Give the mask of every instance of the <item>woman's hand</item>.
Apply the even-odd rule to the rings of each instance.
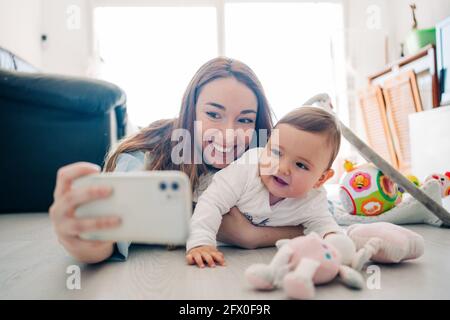
[[[217,237],[219,241],[224,242],[248,249],[253,249],[261,247],[267,247],[274,246],[276,242],[281,239],[291,239],[303,235],[303,226],[275,227],[255,226],[240,212],[238,208],[233,207],[228,214],[224,214],[222,221]]]
[[[114,242],[108,241],[94,241],[84,240],[79,237],[81,233],[94,231],[118,227],[120,224],[120,217],[87,218],[79,219],[75,217],[75,210],[78,206],[91,201],[108,197],[111,193],[111,188],[107,187],[96,187],[71,189],[72,183],[76,178],[91,174],[100,172],[100,168],[94,164],[83,162],[79,162],[62,167],[58,171],[56,185],[54,193],[54,201],[49,210],[49,214],[59,241],[69,253],[79,261],[87,263],[96,263],[105,260],[112,254]]]
[[[186,256],[186,260],[189,265],[197,264],[198,267],[202,268],[206,267],[204,263],[205,261],[209,267],[216,267],[215,261],[216,262],[223,266],[225,265],[224,257],[222,252],[218,251],[215,246],[200,246],[192,249],[188,252]]]

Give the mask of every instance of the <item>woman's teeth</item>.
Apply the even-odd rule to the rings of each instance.
[[[213,147],[218,151],[222,153],[228,153],[232,151],[233,151],[234,147],[235,146],[233,146],[226,148],[221,145],[214,143],[213,142]]]

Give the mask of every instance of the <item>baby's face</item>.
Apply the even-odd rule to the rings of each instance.
[[[332,175],[332,170],[328,170],[328,166],[332,152],[332,146],[328,145],[326,136],[323,134],[317,134],[299,130],[292,126],[287,124],[281,124],[277,126],[260,158],[260,175],[263,183],[273,196],[285,198],[300,198],[306,195],[311,189],[319,187]]]

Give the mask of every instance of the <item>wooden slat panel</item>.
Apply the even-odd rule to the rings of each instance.
[[[399,170],[404,173],[410,173],[411,165],[410,137],[409,132],[409,124],[408,115],[412,113],[418,112],[423,110],[417,84],[415,73],[411,71],[390,79],[386,81],[383,88],[383,92],[386,104],[386,108],[389,122],[391,126],[394,145],[398,160]]]
[[[362,112],[364,124],[369,145],[383,158],[396,168],[398,168],[398,164],[393,145],[392,136],[387,121],[385,104],[381,88],[378,86],[370,86],[359,93],[359,102]]]

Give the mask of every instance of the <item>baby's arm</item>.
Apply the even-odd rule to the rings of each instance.
[[[315,232],[321,236],[326,242],[331,244],[340,252],[341,256],[342,264],[346,265],[350,265],[353,257],[356,252],[355,246],[353,242],[345,233],[343,229],[339,226],[330,212],[329,213],[326,194],[322,194],[317,200],[314,205],[305,224],[306,233]]]
[[[187,252],[186,259],[189,264],[196,264],[201,267],[204,266],[203,261],[207,262],[209,266],[214,266],[214,260],[222,264],[224,263],[223,256],[216,248],[216,238],[222,219],[222,215],[230,211],[231,208],[236,205],[245,187],[247,175],[242,173],[242,165],[234,164],[230,164],[227,168],[223,169],[215,175],[210,185],[201,196],[198,201],[191,220],[191,225],[190,236],[187,242]]]
[[[328,237],[333,234],[343,234],[343,230],[337,223],[328,208],[328,202],[325,190],[322,190],[312,201],[305,210],[303,214],[304,220],[302,223],[305,229],[305,233],[306,235],[312,232],[316,233],[322,238]]]

